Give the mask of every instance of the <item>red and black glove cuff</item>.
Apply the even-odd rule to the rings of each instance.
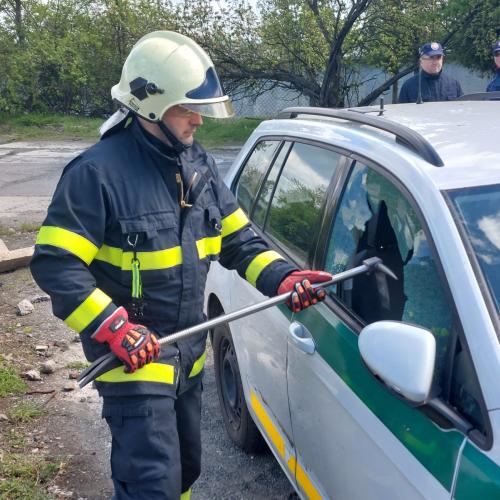
[[[104,320],[91,337],[93,339],[101,343],[107,342],[109,343],[118,336],[122,336],[129,330],[141,325],[136,325],[129,322],[128,317],[128,313],[124,307],[118,307],[109,317]]]

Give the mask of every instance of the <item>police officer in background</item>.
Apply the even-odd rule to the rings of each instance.
[[[494,60],[495,68],[495,76],[492,81],[488,85],[486,91],[489,92],[500,91],[500,40],[497,40],[492,47],[492,52]]]
[[[418,73],[404,82],[401,88],[399,99],[399,103],[408,103],[446,101],[453,100],[463,95],[461,87],[458,81],[442,73],[444,54],[442,46],[437,42],[431,42],[422,46],[420,50],[420,67]]]
[[[96,378],[96,387],[103,399],[103,412],[112,434],[111,467],[116,500],[185,500],[190,498],[191,486],[200,474],[201,450],[200,430],[201,382],[205,357],[206,332],[161,348],[157,339],[203,321],[203,301],[206,277],[211,261],[217,260],[228,269],[234,269],[266,296],[293,291],[289,306],[295,312],[324,299],[325,290],[314,290],[310,283],[328,281],[332,276],[325,272],[300,271],[267,245],[257,234],[218,173],[215,162],[192,137],[203,117],[227,118],[233,115],[231,102],[221,86],[213,64],[206,52],[189,38],[175,32],[159,31],[146,35],[138,41],[125,61],[120,82],[112,88],[111,95],[123,108],[110,118],[103,129],[102,139],[67,165],[59,181],[45,220],[38,235],[31,270],[39,286],[51,296],[54,314],[80,334],[85,355],[90,362],[111,351],[125,364]]]

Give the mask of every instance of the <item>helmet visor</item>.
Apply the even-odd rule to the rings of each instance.
[[[226,101],[214,103],[195,104],[191,103],[181,103],[180,106],[188,110],[206,117],[215,118],[221,118],[219,119],[228,118],[234,116],[234,111],[232,103],[230,100],[226,100]]]

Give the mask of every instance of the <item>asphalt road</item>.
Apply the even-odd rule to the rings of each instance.
[[[225,431],[219,410],[214,375],[212,353],[209,347],[204,384],[202,419],[202,474],[193,489],[193,498],[198,500],[221,499],[268,499],[285,500],[293,493],[293,489],[270,452],[252,456],[246,455],[231,442]],[[9,227],[17,227],[26,222],[37,224],[41,223],[62,170],[69,161],[89,145],[78,141],[53,142],[43,141],[0,144],[0,224]],[[226,172],[237,153],[237,149],[217,149],[212,152],[222,174]],[[100,405],[95,404],[95,419],[91,414],[89,420],[99,427],[104,436],[108,431],[100,420]],[[107,497],[107,481],[101,483],[95,478],[97,491],[101,491],[103,498]],[[100,458],[106,462],[105,454]]]
[[[58,142],[40,141],[16,142],[0,144],[0,224],[18,226],[23,223],[31,223],[38,224],[42,222],[55,187],[65,165],[78,154],[90,145],[81,141],[64,141]],[[236,147],[211,151],[223,176],[231,164],[238,150]]]

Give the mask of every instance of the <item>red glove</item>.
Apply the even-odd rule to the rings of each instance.
[[[108,343],[113,353],[126,365],[124,371],[128,373],[131,373],[158,358],[160,350],[160,346],[155,335],[142,325],[131,324],[128,320],[128,312],[121,306],[110,316],[106,319],[91,337],[101,343],[106,342]]]
[[[294,271],[283,279],[278,288],[278,295],[288,292],[293,292],[290,298],[287,302],[287,305],[292,312],[296,313],[320,301],[324,300],[326,294],[325,290],[321,288],[313,289],[310,283],[319,283],[328,281],[332,279],[332,275],[326,272],[307,270],[302,271]]]

